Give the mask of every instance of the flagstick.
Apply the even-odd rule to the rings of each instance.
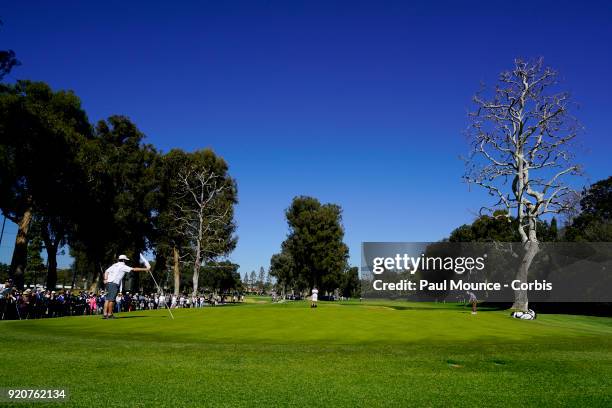
[[[161,289],[157,283],[150,269],[148,269],[149,273],[158,289],[159,294],[163,294],[163,292],[161,290]],[[166,299],[164,299],[164,304],[169,312],[171,316],[171,317],[174,321],[174,317],[169,307],[168,307]]]
[[[162,295],[164,294],[163,293],[160,287],[152,274],[150,265],[146,258],[144,257],[142,253],[139,254],[139,255],[141,263],[143,263],[146,267],[149,273],[158,289],[158,292]],[[174,320],[174,317],[170,309],[164,296],[164,304],[168,310],[173,320]]]

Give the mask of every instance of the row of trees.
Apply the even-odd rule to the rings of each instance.
[[[28,250],[40,240],[47,254],[47,287],[55,287],[57,276],[57,252],[65,245],[69,245],[78,273],[91,276],[94,283],[99,283],[102,270],[122,252],[137,260],[139,252],[152,251],[156,258],[154,272],[159,276],[165,275],[167,265],[172,264],[175,280],[175,293],[179,291],[181,265],[190,264],[193,291],[198,290],[200,272],[207,263],[214,263],[232,251],[236,244],[234,216],[234,206],[237,201],[236,181],[229,176],[227,163],[209,149],[189,153],[176,149],[164,154],[145,142],[143,133],[126,116],[112,116],[91,125],[78,97],[70,91],[54,91],[43,82],[18,81],[14,84],[0,84],[0,207],[2,214],[19,226],[9,271],[17,286],[22,287],[28,263]],[[132,284],[140,287],[136,275]]]
[[[274,287],[273,276],[264,269],[265,268],[261,266],[258,273],[254,270],[249,273],[245,271],[244,277],[242,281],[244,287],[249,291],[266,292],[270,291]]]
[[[357,268],[350,268],[348,264],[348,247],[343,243],[344,231],[342,225],[341,208],[334,204],[321,204],[316,198],[301,196],[295,198],[285,213],[289,228],[289,234],[281,246],[281,252],[272,256],[270,263],[270,275],[274,276],[281,291],[286,292],[291,289],[302,293],[314,287],[324,292],[333,292],[338,289],[346,296],[355,296],[359,290],[359,281]]]

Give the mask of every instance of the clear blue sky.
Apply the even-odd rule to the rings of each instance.
[[[361,241],[426,241],[442,239],[456,226],[471,221],[477,208],[489,199],[482,191],[471,191],[460,181],[464,166],[458,157],[468,151],[463,134],[470,98],[482,81],[493,82],[498,72],[511,67],[513,58],[544,56],[547,63],[561,72],[565,87],[581,105],[576,114],[586,127],[579,156],[588,174],[582,185],[610,175],[611,134],[612,12],[610,3],[552,2],[513,1],[460,4],[365,1],[271,1],[135,2],[131,1],[35,2],[5,2],[1,10],[0,49],[14,49],[22,63],[8,79],[44,80],[57,89],[72,89],[80,96],[92,122],[116,113],[129,116],[147,136],[147,140],[166,152],[173,147],[189,150],[210,147],[226,159],[239,186],[238,225],[239,244],[231,259],[241,265],[241,273],[267,265],[288,232],[283,212],[295,195],[309,195],[341,205],[352,264],[358,265]],[[9,262],[15,228],[9,225],[0,249],[0,261]],[[70,259],[63,257],[59,266],[68,266]]]

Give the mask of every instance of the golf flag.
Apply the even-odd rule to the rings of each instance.
[[[145,265],[146,268],[148,269],[152,268],[151,267],[148,261],[143,255],[144,254],[140,253],[140,262]]]
[[[140,253],[140,262],[145,265],[158,290],[158,294],[159,292],[163,296],[163,292],[159,286],[159,285],[155,279],[150,269],[151,268],[149,263],[142,253]],[[164,304],[168,310],[169,314],[174,321],[174,317],[171,310],[166,301],[163,301]]]

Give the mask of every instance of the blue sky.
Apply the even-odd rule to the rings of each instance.
[[[165,151],[175,147],[192,150],[209,146],[228,161],[231,173],[238,181],[240,202],[237,209],[239,244],[231,259],[240,264],[242,273],[267,265],[288,232],[283,212],[295,195],[309,195],[341,205],[352,264],[358,265],[361,241],[429,241],[444,238],[456,226],[471,221],[480,205],[490,202],[485,193],[462,185],[463,164],[458,157],[469,150],[462,132],[466,127],[470,98],[482,81],[492,83],[500,71],[510,68],[515,57],[542,57],[560,72],[564,87],[580,105],[575,113],[587,129],[580,139],[583,149],[578,153],[588,175],[577,183],[581,185],[610,176],[612,92],[611,80],[612,6],[603,3],[525,2],[442,3],[297,1],[193,2],[19,2],[6,3],[1,11],[0,49],[14,49],[22,63],[8,79],[44,80],[56,89],[71,89],[80,96],[92,122],[116,114],[128,115],[157,147]],[[0,261],[9,262],[16,228],[8,224],[0,249]],[[59,266],[68,266],[70,259],[62,256]]]

